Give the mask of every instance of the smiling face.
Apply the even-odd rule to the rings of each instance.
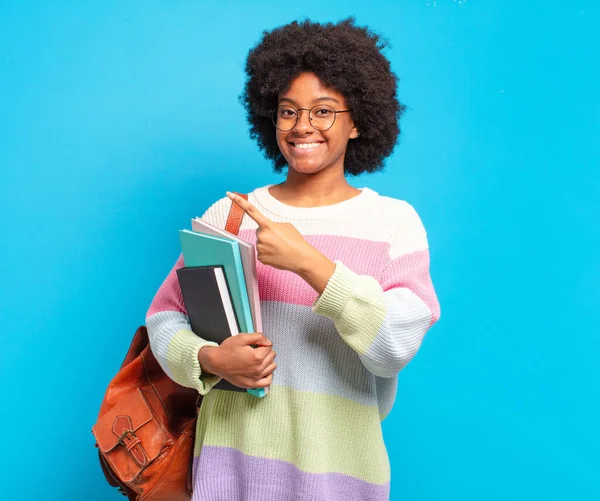
[[[343,173],[343,164],[348,140],[357,137],[358,134],[350,113],[337,113],[335,121],[332,127],[324,131],[315,130],[309,120],[308,111],[302,109],[299,113],[298,122],[292,130],[284,132],[277,129],[276,135],[278,146],[290,168],[301,174],[312,174],[327,169],[340,169]],[[315,105],[324,104],[336,110],[348,110],[347,104],[343,96],[338,92],[324,85],[314,73],[305,72],[299,75],[291,84],[288,90],[279,96],[278,106],[291,106],[297,109],[302,108],[312,109]]]

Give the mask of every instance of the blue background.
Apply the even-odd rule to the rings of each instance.
[[[3,499],[106,500],[122,498],[103,481],[90,431],[107,384],[119,365],[136,327],[143,322],[147,306],[179,253],[178,231],[228,190],[249,191],[264,184],[281,182],[250,139],[238,96],[242,87],[244,58],[263,30],[306,16],[322,22],[350,16],[384,34],[393,46],[386,52],[401,79],[399,95],[409,108],[402,125],[403,137],[384,174],[349,179],[351,184],[410,201],[419,212],[428,231],[432,256],[432,275],[442,306],[442,320],[429,332],[417,357],[401,374],[397,403],[383,425],[393,470],[392,500],[599,500],[600,339],[597,320],[599,295],[599,89],[600,12],[597,2],[437,1],[344,2],[40,1],[0,1],[0,357],[3,441],[0,467]]]

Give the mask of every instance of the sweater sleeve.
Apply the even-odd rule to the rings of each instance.
[[[357,352],[364,366],[376,376],[390,378],[396,376],[416,354],[429,327],[440,318],[440,308],[429,273],[430,259],[426,233],[419,217],[412,207],[405,203],[403,220],[390,244],[388,260],[379,279],[366,275],[359,275],[348,268],[341,261],[335,261],[336,267],[324,290],[313,305],[313,311],[333,320],[337,330],[348,345]]]
[[[196,389],[200,394],[204,395],[220,381],[220,377],[203,372],[198,360],[198,351],[205,346],[219,346],[215,343],[205,340],[193,333],[187,314],[176,271],[185,265],[181,254],[175,264],[158,290],[152,302],[146,315],[146,326],[148,331],[150,346],[157,360],[167,375],[180,385]],[[225,199],[221,199],[210,207],[201,218],[215,226],[224,227],[228,208]]]

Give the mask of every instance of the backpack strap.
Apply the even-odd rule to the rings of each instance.
[[[228,216],[226,224],[225,230],[232,234],[237,235],[239,231],[243,217],[245,214],[244,210],[238,205],[232,201],[232,204]],[[235,192],[235,193],[246,200],[248,200],[248,195]]]

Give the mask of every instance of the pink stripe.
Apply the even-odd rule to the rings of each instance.
[[[359,275],[379,276],[384,268],[388,257],[389,242],[375,242],[367,240],[341,236],[323,235],[303,235],[306,241],[328,257],[331,261],[339,260],[347,267]],[[291,272],[279,270],[261,263],[257,261],[257,271],[259,279],[259,295],[261,300],[276,301],[304,306],[311,306],[317,298],[317,293],[312,287],[297,275]],[[244,230],[240,232],[240,237],[254,245],[256,241],[255,230]]]
[[[390,262],[387,266],[382,275],[381,280],[382,287],[384,291],[399,287],[407,288],[417,295],[428,307],[432,313],[431,325],[440,318],[440,306],[429,274],[430,264],[430,257],[429,250],[424,250],[402,255]]]
[[[167,311],[175,311],[187,314],[176,272],[176,270],[184,266],[183,255],[180,255],[177,261],[164,281],[157,292],[150,306],[146,316],[148,317],[158,312]]]

